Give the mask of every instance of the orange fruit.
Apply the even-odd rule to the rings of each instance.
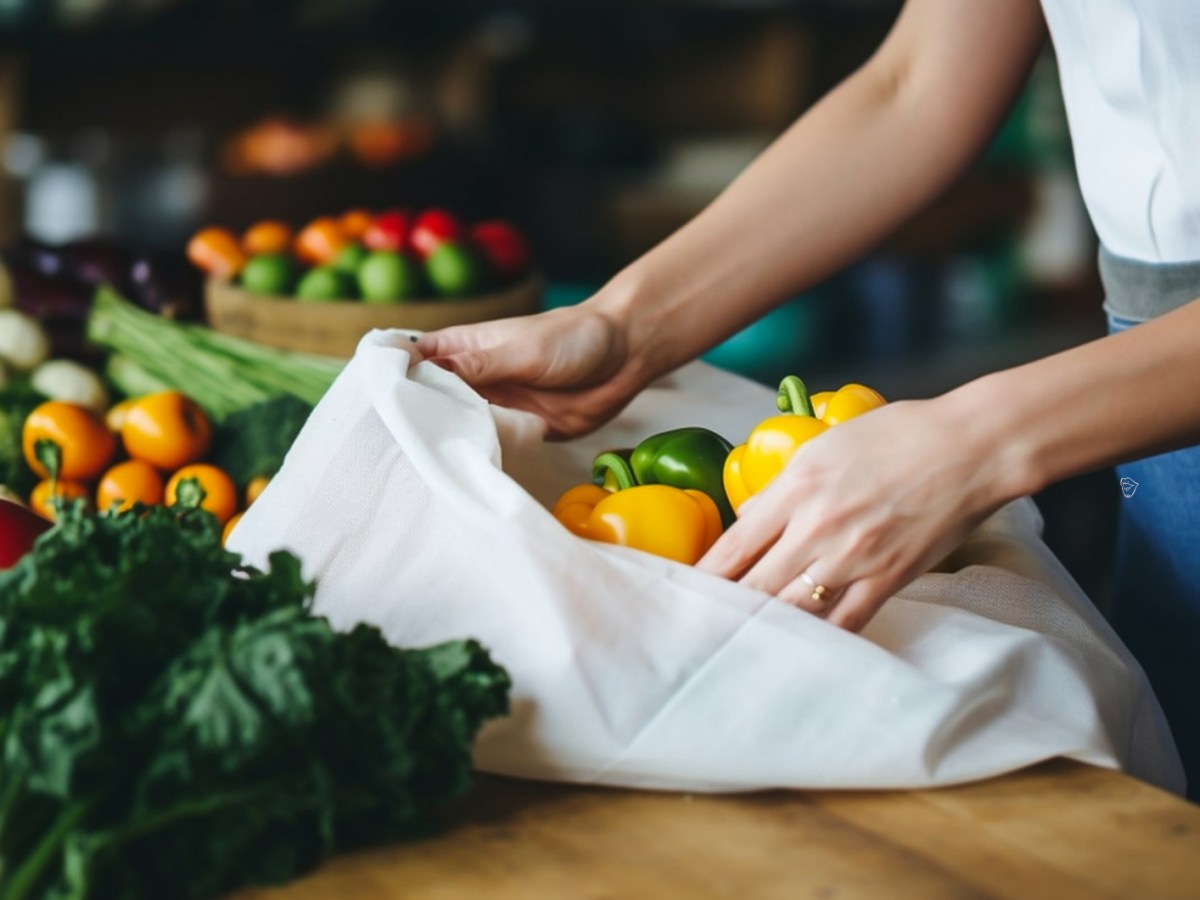
[[[98,416],[89,409],[77,404],[60,401],[47,401],[34,409],[25,420],[22,433],[22,447],[25,458],[31,469],[40,477],[47,478],[50,472],[42,459],[53,444],[58,447],[60,459],[57,475],[60,479],[86,481],[96,478],[108,465],[116,450],[116,439]]]
[[[338,222],[330,217],[321,217],[310,222],[296,237],[294,247],[295,255],[304,262],[314,265],[322,265],[331,263],[337,254],[349,241]]]
[[[115,434],[119,434],[130,409],[136,401],[136,398],[127,398],[109,408],[104,417],[105,424],[108,429]]]
[[[143,460],[133,459],[116,464],[102,476],[96,491],[96,508],[103,512],[116,507],[118,511],[125,511],[139,501],[147,506],[161,504],[164,496],[164,486],[162,476],[156,468]]]
[[[238,512],[231,517],[225,525],[222,534],[222,546],[226,545],[234,529],[243,516],[243,512]]]
[[[90,491],[87,485],[79,481],[61,479],[54,483],[49,480],[43,480],[36,485],[31,493],[29,500],[29,506],[31,510],[49,521],[56,521],[56,516],[51,502],[54,497],[60,497],[66,500],[84,499],[90,501]]]
[[[263,220],[254,224],[244,233],[241,243],[242,249],[248,257],[265,254],[281,254],[290,252],[294,237],[292,228],[280,220]]]
[[[339,218],[338,223],[347,241],[360,241],[374,220],[373,213],[360,207],[346,212]]]
[[[173,470],[201,459],[209,448],[212,436],[211,424],[199,405],[179,391],[163,391],[137,398],[128,410],[120,431],[125,448],[129,455],[164,470]]]
[[[198,463],[185,466],[174,473],[167,484],[165,497],[167,506],[172,506],[179,502],[182,491],[185,504],[191,500],[186,493],[193,483],[205,494],[198,505],[213,514],[223,526],[237,511],[237,490],[231,478],[221,469],[210,464]]]
[[[187,256],[192,263],[211,276],[223,280],[232,280],[240,272],[246,261],[246,256],[236,236],[228,230],[220,227],[208,227],[196,233],[187,245]]]
[[[269,476],[257,476],[249,481],[245,490],[245,506],[248,507],[258,498],[266,487],[270,480]]]

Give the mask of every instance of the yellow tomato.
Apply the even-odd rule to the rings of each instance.
[[[58,478],[68,480],[88,481],[95,478],[107,467],[116,450],[116,439],[95,413],[81,405],[59,401],[48,401],[35,408],[25,420],[22,433],[22,447],[25,458],[31,469],[39,476],[45,478],[51,474],[44,462],[47,449],[52,445],[58,448],[59,459]]]
[[[145,461],[163,470],[170,471],[201,459],[209,448],[212,436],[211,424],[199,405],[178,391],[163,391],[137,398],[128,410],[120,432],[125,448],[131,457]]]
[[[117,464],[108,470],[101,479],[96,489],[96,508],[102,512],[115,508],[123,512],[139,502],[148,506],[163,503],[164,487],[162,476],[156,468],[143,460],[132,459]]]
[[[85,483],[77,481],[61,479],[53,483],[49,480],[43,480],[36,485],[30,495],[29,506],[31,510],[49,521],[56,521],[56,517],[52,502],[54,498],[60,498],[68,501],[80,499],[90,500],[90,491]]]
[[[172,506],[179,502],[183,493],[183,499],[186,503],[185,482],[190,482],[200,489],[204,495],[198,506],[212,513],[223,526],[237,511],[237,490],[232,480],[222,469],[209,464],[199,463],[182,467],[172,475],[166,487],[166,505]]]

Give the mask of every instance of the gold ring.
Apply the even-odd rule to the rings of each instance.
[[[817,583],[807,572],[803,572],[799,577],[811,588],[811,600],[817,603],[823,603],[827,602],[826,594],[829,590],[826,586]]]

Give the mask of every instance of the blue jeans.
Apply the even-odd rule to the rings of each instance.
[[[1145,669],[1169,721],[1188,777],[1188,796],[1200,801],[1200,445],[1117,466],[1123,498],[1120,502],[1114,580],[1114,627]],[[1109,331],[1116,334],[1139,323],[1109,314]],[[1115,427],[1119,427],[1120,410],[1114,410]]]

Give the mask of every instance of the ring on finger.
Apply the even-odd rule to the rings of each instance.
[[[803,581],[810,590],[810,599],[814,602],[820,604],[826,604],[832,602],[833,596],[833,592],[826,586],[817,582],[805,571],[799,575],[800,580]]]

